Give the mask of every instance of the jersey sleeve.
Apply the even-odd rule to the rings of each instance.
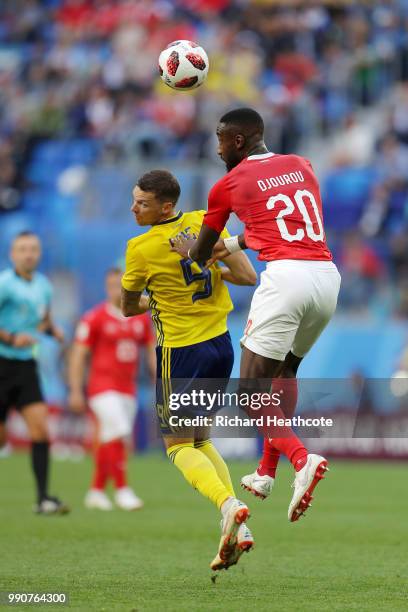
[[[203,223],[220,234],[228,220],[229,216],[232,211],[230,192],[227,187],[225,177],[215,184],[210,191],[208,198],[208,210],[204,217]]]
[[[75,334],[75,342],[85,346],[91,347],[95,345],[96,340],[98,331],[98,318],[96,313],[92,312],[85,314],[82,318],[77,326]]]
[[[125,262],[125,271],[122,280],[122,285],[125,290],[139,292],[143,291],[147,284],[147,266],[146,261],[139,249],[136,245],[129,241],[127,246]]]

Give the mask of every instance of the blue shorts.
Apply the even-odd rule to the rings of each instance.
[[[173,430],[168,420],[171,415],[169,404],[169,394],[188,392],[196,379],[224,379],[227,385],[232,370],[234,359],[234,354],[230,334],[226,333],[206,341],[188,346],[176,348],[156,347],[157,367],[156,402],[156,409],[159,421],[160,429],[163,434],[170,434]]]

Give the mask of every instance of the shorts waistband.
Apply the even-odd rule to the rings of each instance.
[[[31,357],[29,358],[20,358],[22,359],[16,358],[12,358],[6,357],[0,354],[0,363],[7,365],[31,364],[36,364],[37,362],[36,360]]]
[[[298,268],[302,267],[307,268],[317,268],[323,270],[337,270],[336,266],[332,260],[312,260],[290,259],[280,259],[267,262],[266,265],[267,269],[279,267],[294,267]]]

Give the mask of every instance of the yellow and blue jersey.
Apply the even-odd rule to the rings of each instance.
[[[18,275],[13,269],[7,269],[0,273],[0,328],[14,334],[24,332],[35,337],[38,335],[37,328],[44,318],[50,306],[52,294],[52,287],[47,278],[36,271],[30,281]],[[24,360],[33,359],[35,346],[17,348],[0,342],[0,356],[9,359],[19,359]]]
[[[123,287],[129,291],[142,291],[146,289],[149,295],[152,318],[154,322],[159,346],[174,348],[188,346],[217,337],[227,331],[227,316],[233,307],[228,290],[221,278],[221,270],[217,263],[207,269],[192,260],[183,258],[178,254],[170,250],[170,240],[178,235],[199,235],[205,210],[185,213],[180,212],[175,216],[151,227],[147,232],[130,240],[127,246],[125,272],[122,281]],[[221,236],[229,236],[225,230]]]

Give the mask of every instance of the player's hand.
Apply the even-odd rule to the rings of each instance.
[[[37,341],[34,337],[29,334],[25,333],[17,333],[14,337],[13,341],[12,346],[18,348],[23,348],[32,346],[37,343]]]
[[[205,267],[208,268],[214,263],[219,260],[223,260],[231,254],[225,246],[224,240],[220,238],[216,243],[213,248],[211,257],[206,263]]]
[[[171,248],[171,251],[176,252],[184,258],[188,259],[188,251],[192,248],[196,241],[194,237],[188,236],[179,235],[169,240]]]
[[[80,391],[71,391],[68,397],[68,405],[71,410],[76,413],[83,413],[86,409],[86,399],[84,394]]]
[[[62,328],[54,326],[52,329],[52,335],[58,342],[62,344],[64,342],[65,338],[65,334]]]

